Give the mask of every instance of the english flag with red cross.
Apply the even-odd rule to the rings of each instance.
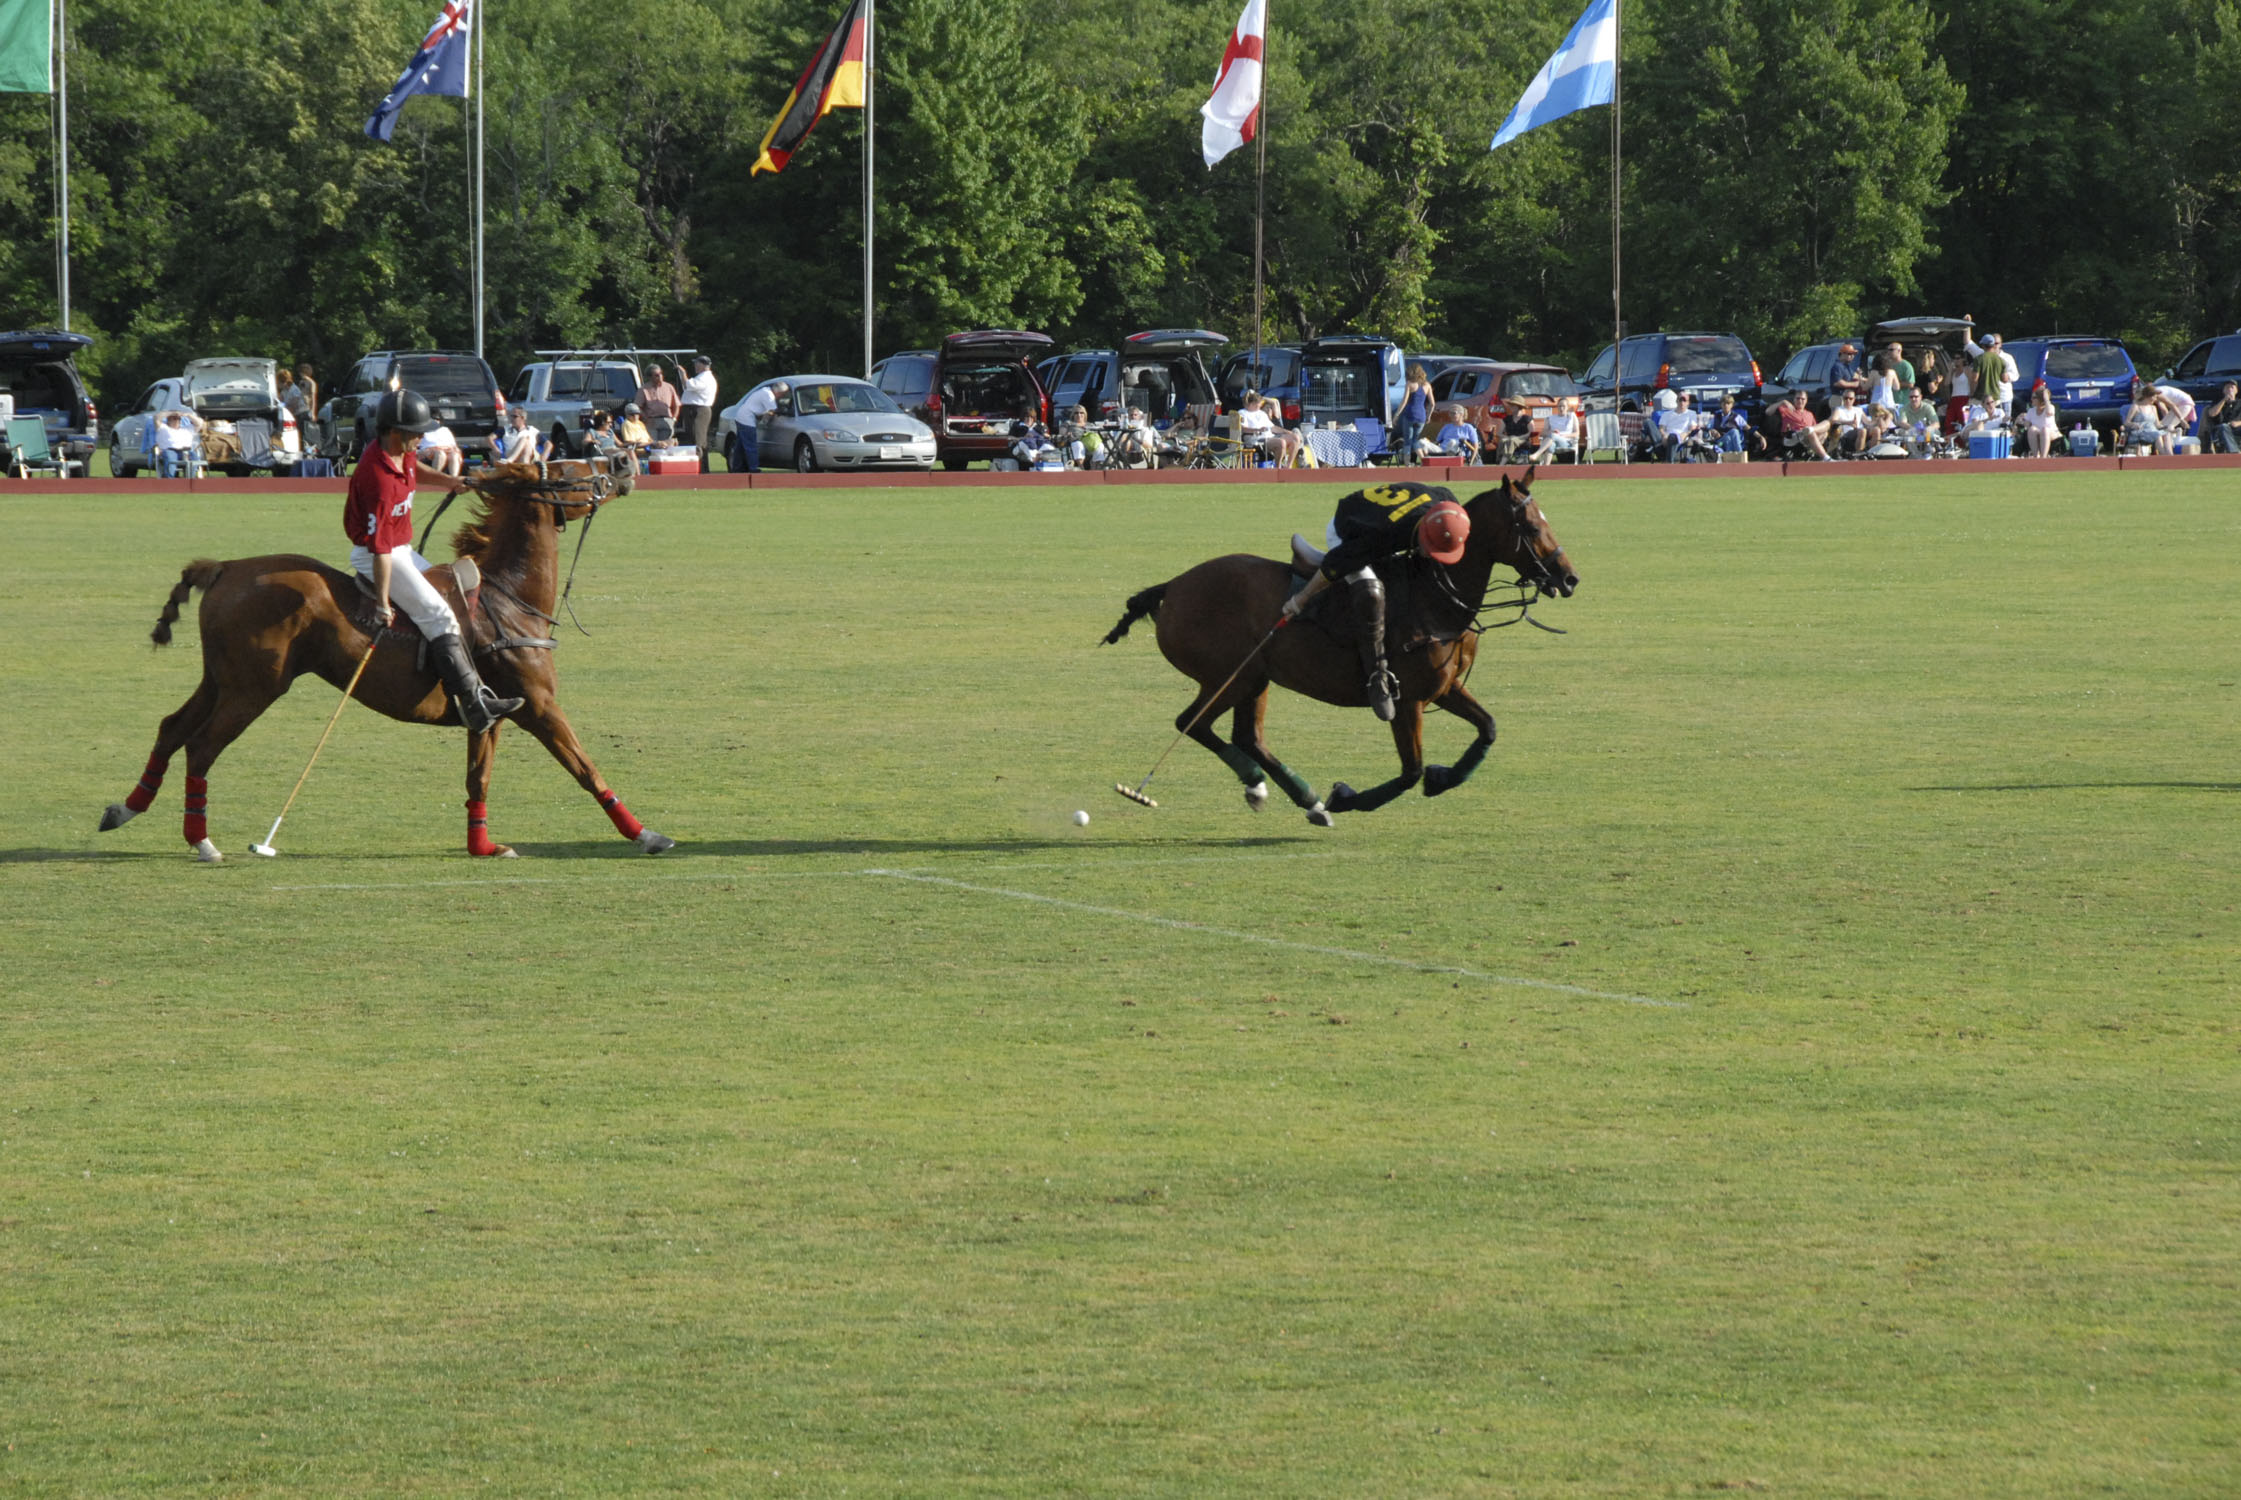
[[[1263,92],[1266,0],[1249,0],[1226,48],[1210,100],[1202,108],[1202,149],[1208,168],[1256,136]]]

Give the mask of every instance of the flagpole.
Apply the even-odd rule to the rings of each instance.
[[[1612,8],[1614,28],[1611,131],[1612,253],[1612,292],[1614,323],[1613,355],[1614,417],[1623,409],[1623,318],[1621,294],[1621,84],[1623,28],[1621,22],[1622,0],[1613,0]],[[1620,450],[1621,462],[1626,461],[1627,455],[1622,432]]]
[[[1257,373],[1264,337],[1263,304],[1265,199],[1265,147],[1268,130],[1268,121],[1266,108],[1267,42],[1270,30],[1268,11],[1264,5],[1262,42],[1263,50],[1259,96],[1256,105],[1256,206],[1254,272],[1254,351],[1252,364]]]
[[[61,330],[69,332],[71,321],[69,226],[68,139],[66,43],[67,32],[64,0],[56,0],[54,46],[56,77],[58,229],[58,298]]]
[[[472,193],[473,227],[472,277],[474,348],[479,359],[485,351],[485,256],[484,241],[485,207],[484,134],[485,107],[484,98],[484,26],[487,19],[481,8],[482,0],[477,0],[477,10],[471,28],[470,43],[473,48],[473,157],[474,177]]]
[[[865,378],[870,381],[874,362],[873,331],[874,277],[875,57],[874,0],[866,0],[864,16],[863,56],[864,115],[863,210],[863,347]]]

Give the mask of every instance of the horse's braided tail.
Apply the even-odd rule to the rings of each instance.
[[[1103,644],[1115,644],[1127,635],[1133,623],[1140,618],[1155,617],[1168,585],[1163,583],[1145,589],[1130,597],[1126,603],[1126,611],[1114,627],[1103,639]]]
[[[207,559],[196,559],[183,569],[178,583],[171,592],[150,637],[155,646],[165,646],[171,643],[173,626],[192,590],[198,588],[207,591],[217,580],[222,570],[222,563]]]

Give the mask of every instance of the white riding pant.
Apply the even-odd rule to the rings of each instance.
[[[433,565],[415,549],[405,545],[391,552],[390,602],[413,620],[430,640],[460,632],[455,614],[437,590],[422,575]],[[352,548],[351,567],[371,584],[374,580],[374,554],[364,546]]]

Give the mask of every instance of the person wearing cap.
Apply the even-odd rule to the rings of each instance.
[[[1441,564],[1452,564],[1462,557],[1469,530],[1469,517],[1447,488],[1403,481],[1356,491],[1340,499],[1328,531],[1332,544],[1314,577],[1283,606],[1283,619],[1294,619],[1308,602],[1341,577],[1347,583],[1364,671],[1366,703],[1379,720],[1389,723],[1395,717],[1398,686],[1387,666],[1384,648],[1385,597],[1373,565],[1385,559],[1418,552]]]
[[[352,544],[351,568],[372,587],[374,618],[385,628],[395,620],[395,599],[428,639],[429,656],[467,729],[479,735],[522,706],[521,698],[502,698],[481,681],[463,641],[456,616],[440,593],[422,576],[431,564],[413,547],[413,505],[417,483],[427,483],[450,494],[462,487],[462,480],[418,459],[421,437],[437,426],[426,399],[408,388],[386,392],[376,409],[377,439],[366,447],[351,475],[346,494],[344,529]]]
[[[1973,362],[1971,386],[1976,400],[1989,412],[1994,412],[2004,420],[2012,413],[2014,387],[2019,377],[2019,371],[2012,357],[2006,353],[2001,337],[1996,333],[1987,333],[1980,344],[1973,336],[1964,341],[1964,350]]]
[[[700,473],[710,472],[707,444],[713,420],[718,383],[712,372],[710,358],[700,354],[692,360],[693,374],[683,382],[680,397],[678,432],[680,441],[695,448],[699,455]]]
[[[774,414],[780,405],[790,399],[790,387],[786,381],[774,381],[753,389],[727,413],[734,425],[731,446],[727,453],[727,463],[734,471],[759,472],[759,420]]]
[[[617,441],[636,457],[642,458],[647,448],[651,446],[653,439],[639,402],[631,401],[625,403],[622,409],[622,417],[617,429]]]
[[[1856,397],[1865,394],[1866,382],[1859,361],[1857,345],[1847,340],[1841,346],[1829,374],[1829,396],[1832,407],[1843,392],[1850,390]]]

